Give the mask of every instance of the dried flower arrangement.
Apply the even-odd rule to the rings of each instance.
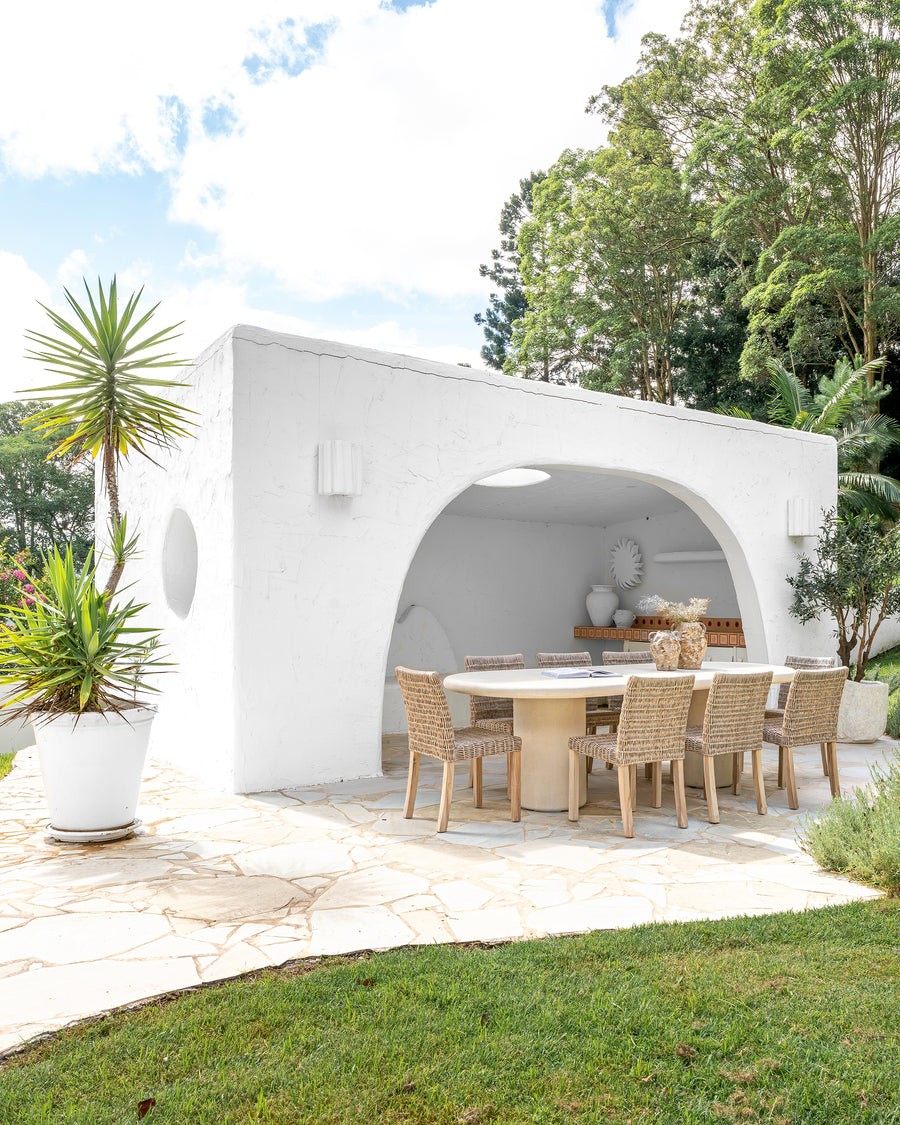
[[[669,619],[673,628],[677,628],[682,623],[699,621],[706,615],[709,605],[710,598],[702,598],[692,597],[687,604],[679,602],[670,602],[660,599],[657,605],[656,614]]]

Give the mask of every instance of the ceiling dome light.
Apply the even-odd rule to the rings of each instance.
[[[512,488],[533,485],[549,479],[549,474],[540,470],[525,468],[517,468],[508,470],[482,478],[474,483],[479,486],[502,488]]]

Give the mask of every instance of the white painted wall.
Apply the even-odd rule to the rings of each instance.
[[[473,518],[445,514],[438,517],[425,536],[410,567],[400,600],[401,608],[411,603],[428,607],[444,625],[461,670],[465,655],[522,652],[532,664],[535,651],[566,651],[574,648],[573,627],[586,623],[585,596],[603,567],[603,531],[596,527]]]
[[[727,561],[695,563],[654,563],[654,556],[677,551],[716,551],[722,549],[711,532],[693,512],[688,511],[612,524],[605,528],[604,545],[607,553],[618,540],[624,537],[633,539],[640,547],[644,563],[643,577],[640,585],[626,591],[619,590],[620,604],[633,610],[638,600],[649,594],[656,594],[670,601],[685,601],[693,596],[710,598],[709,616],[729,617],[740,616],[737,597]]]
[[[202,414],[199,439],[168,459],[169,472],[136,463],[122,481],[127,510],[141,515],[145,556],[129,573],[165,631],[180,669],[168,679],[151,749],[225,789],[262,790],[379,773],[382,698],[389,643],[410,565],[428,530],[451,499],[485,475],[527,464],[596,469],[657,484],[690,506],[725,551],[744,621],[750,660],[818,648],[817,629],[805,630],[787,616],[786,572],[794,566],[797,544],[786,536],[785,498],[803,495],[819,511],[835,504],[836,445],[829,439],[730,418],[498,376],[459,367],[237,326],[210,349],[192,376],[194,389],[181,395]],[[176,505],[189,514],[198,535],[199,559],[196,599],[182,621],[166,608],[160,575],[165,528]],[[358,444],[363,453],[363,492],[353,499],[317,495],[316,443],[339,438]],[[567,591],[576,621],[591,574]],[[548,642],[567,642],[566,623],[556,613]]]

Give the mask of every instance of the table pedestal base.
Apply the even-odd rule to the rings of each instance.
[[[514,703],[514,732],[522,741],[522,807],[532,811],[568,811],[568,741],[571,736],[584,736],[586,707],[584,698],[544,699],[515,698]],[[581,772],[579,806],[587,800],[586,769],[583,764]]]

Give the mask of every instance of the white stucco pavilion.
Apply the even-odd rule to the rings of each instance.
[[[163,469],[135,461],[122,475],[123,508],[140,523],[142,558],[128,567],[149,623],[161,625],[177,669],[165,677],[150,751],[226,791],[253,792],[379,773],[385,687],[400,640],[395,623],[419,612],[440,672],[472,653],[581,649],[572,627],[588,623],[583,602],[591,583],[608,581],[607,550],[622,534],[635,537],[648,563],[644,583],[622,599],[627,604],[649,591],[669,597],[712,596],[710,614],[742,618],[749,660],[779,661],[787,654],[832,651],[828,626],[802,627],[787,614],[791,595],[785,577],[814,540],[789,532],[788,506],[809,512],[809,530],[836,500],[836,445],[831,439],[721,416],[504,377],[471,369],[236,325],[201,356],[177,397],[200,413],[197,437],[161,460]],[[488,475],[523,466],[545,469],[551,479],[532,488],[492,490],[474,484]],[[721,564],[653,563],[662,555],[722,550]]]

